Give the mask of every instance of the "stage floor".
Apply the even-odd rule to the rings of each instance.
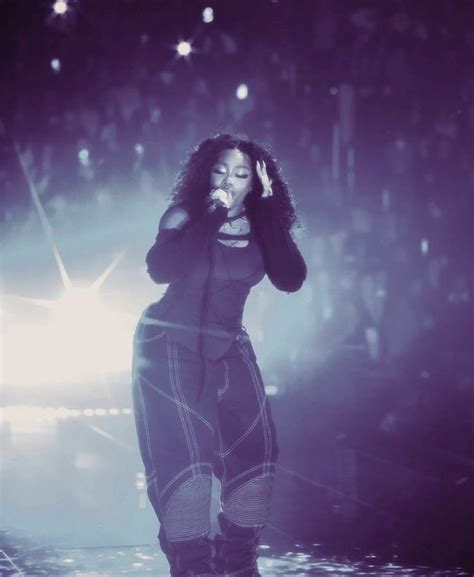
[[[27,549],[21,546],[12,554],[11,550],[0,550],[0,577],[30,577],[42,575],[48,576],[81,577],[118,577],[126,574],[135,577],[169,577],[167,560],[156,545],[126,547],[105,547],[74,549],[55,549],[42,547]],[[301,546],[296,546],[294,551],[288,551],[284,554],[272,552],[269,546],[263,545],[260,549],[259,567],[262,577],[273,577],[286,575],[305,576],[309,575],[324,576],[368,575],[387,576],[403,576],[412,575],[438,577],[451,575],[468,576],[472,574],[461,569],[435,569],[424,566],[403,566],[396,563],[381,562],[375,554],[370,554],[356,561],[343,556],[334,556],[317,555],[315,551],[306,550]]]

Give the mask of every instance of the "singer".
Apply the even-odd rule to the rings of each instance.
[[[239,577],[258,577],[257,546],[268,517],[278,454],[274,421],[251,340],[242,323],[244,305],[251,289],[266,276],[277,289],[288,293],[298,291],[306,278],[305,262],[290,232],[297,220],[292,198],[275,159],[267,148],[248,139],[222,134],[202,141],[184,163],[171,194],[169,206],[161,218],[155,242],[146,255],[148,273],[156,284],[169,284],[163,297],[146,308],[137,325],[134,338],[132,393],[138,443],[145,470],[148,496],[160,523],[158,540],[170,564],[171,577],[211,576],[238,573]],[[218,516],[220,531],[213,540],[209,535],[212,473],[221,481],[221,510]]]

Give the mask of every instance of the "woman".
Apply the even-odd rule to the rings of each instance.
[[[154,282],[170,284],[162,298],[145,309],[134,334],[133,395],[135,419],[140,451],[144,463],[148,495],[160,523],[159,542],[170,563],[172,577],[238,573],[240,577],[259,576],[256,560],[258,540],[267,520],[278,452],[271,411],[250,339],[242,323],[243,308],[250,289],[267,275],[277,289],[288,292],[298,291],[306,277],[306,265],[289,231],[297,219],[289,192],[270,153],[252,141],[225,134],[204,140],[190,156],[178,176],[169,207],[161,218],[155,242],[146,256],[148,272]],[[218,517],[221,532],[212,541],[209,537],[212,472],[221,480],[221,511]]]

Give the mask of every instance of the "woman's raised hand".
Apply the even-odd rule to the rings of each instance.
[[[269,177],[267,172],[266,165],[265,161],[263,159],[261,162],[257,160],[256,165],[256,171],[259,178],[263,187],[262,198],[266,198],[273,195],[272,186],[272,181]]]

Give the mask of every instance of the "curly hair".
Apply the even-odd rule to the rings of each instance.
[[[237,149],[249,156],[251,161],[253,177],[253,187],[251,192],[245,197],[244,204],[252,223],[258,228],[259,222],[259,215],[266,212],[264,205],[272,204],[272,213],[279,218],[280,223],[290,231],[294,227],[302,228],[295,211],[293,196],[283,176],[280,168],[269,147],[251,140],[246,135],[217,134],[201,142],[188,156],[183,162],[169,198],[171,205],[182,204],[187,208],[193,218],[203,213],[205,209],[205,200],[210,190],[210,176],[212,167],[221,151],[228,149]],[[265,161],[268,175],[272,182],[273,196],[265,199],[261,197],[263,188],[255,168],[257,160]]]

